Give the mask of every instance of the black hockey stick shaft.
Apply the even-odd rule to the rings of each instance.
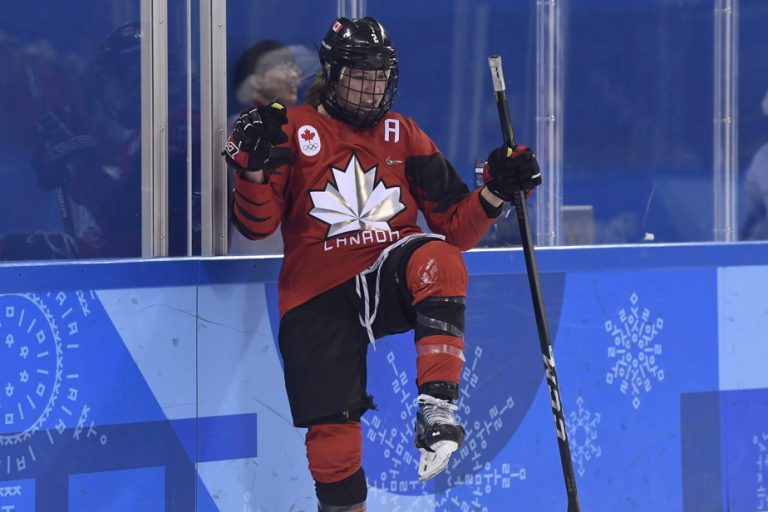
[[[525,192],[517,192],[514,197],[514,202],[522,243],[528,278],[547,381],[558,442],[558,445],[568,502],[568,512],[580,512],[580,507],[564,415],[549,332],[531,234],[526,201]],[[514,147],[514,134],[507,101],[501,60],[501,56],[490,56],[489,61],[497,106],[504,142],[508,147]]]

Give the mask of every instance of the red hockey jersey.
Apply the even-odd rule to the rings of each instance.
[[[288,109],[288,123],[282,128],[290,139],[284,145],[292,151],[292,162],[270,175],[267,184],[255,184],[237,176],[235,182],[234,223],[247,238],[256,239],[266,237],[280,224],[284,241],[284,259],[279,278],[279,306],[281,315],[313,297],[346,281],[372,264],[383,249],[406,236],[422,232],[417,222],[418,210],[422,211],[431,230],[446,236],[446,240],[464,250],[472,249],[495,219],[486,213],[479,196],[479,189],[471,192],[433,142],[409,117],[391,112],[373,128],[357,128],[318,113],[315,108],[307,105]]]

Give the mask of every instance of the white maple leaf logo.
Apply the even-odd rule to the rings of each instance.
[[[381,181],[374,187],[377,165],[365,171],[353,152],[345,169],[331,168],[336,183],[336,187],[329,181],[323,191],[311,191],[310,195],[314,206],[309,214],[329,225],[328,237],[359,230],[374,230],[391,231],[388,221],[406,207],[400,201],[400,187],[387,187]]]

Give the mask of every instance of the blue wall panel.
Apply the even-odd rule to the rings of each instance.
[[[303,430],[293,428],[282,382],[282,366],[277,348],[276,273],[280,260],[226,259],[0,267],[0,386],[0,506],[10,510],[136,510],[203,511],[314,510],[314,492],[304,456]],[[768,246],[759,244],[739,246],[698,246],[539,250],[539,263],[577,479],[584,511],[756,511],[768,507],[768,385],[762,372],[768,292],[764,290]],[[565,498],[553,423],[521,252],[517,249],[466,253],[471,278],[467,311],[466,366],[462,376],[460,415],[467,427],[467,441],[443,474],[424,485],[416,479],[416,452],[412,444],[415,403],[415,361],[410,333],[384,338],[369,353],[369,388],[380,408],[364,415],[364,459],[370,487],[369,511],[564,510]]]
[[[710,269],[660,269],[641,272],[605,272],[569,274],[557,354],[572,438],[577,475],[582,483],[584,510],[683,510],[682,481],[669,475],[679,474],[682,463],[680,450],[681,438],[680,394],[689,392],[716,390],[718,365],[716,335],[716,272]]]

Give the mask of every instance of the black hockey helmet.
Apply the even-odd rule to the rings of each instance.
[[[374,126],[383,118],[393,105],[397,96],[398,74],[398,62],[395,48],[392,44],[389,35],[381,24],[373,18],[351,19],[341,17],[336,19],[321,43],[319,54],[325,87],[321,95],[321,103],[330,115],[345,122],[362,127]]]
[[[107,36],[100,46],[94,64],[98,93],[105,111],[116,121],[128,128],[135,128],[140,124],[141,90],[141,42],[142,36],[139,23],[135,22],[130,22],[117,27]]]

